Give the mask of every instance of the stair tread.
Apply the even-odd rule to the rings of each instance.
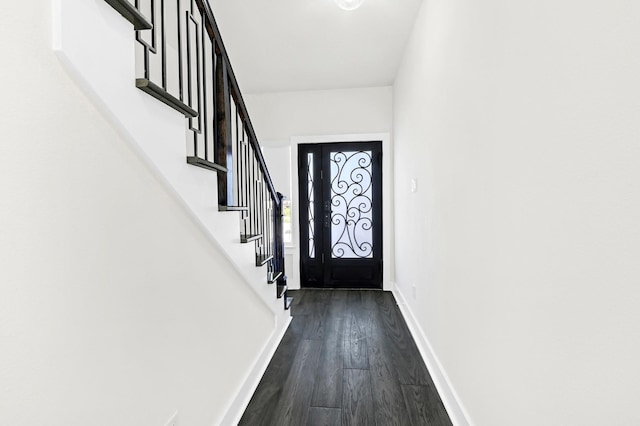
[[[105,0],[109,4],[117,11],[126,19],[133,24],[135,30],[141,30],[152,29],[153,27],[152,23],[132,5],[129,1],[125,0]]]
[[[262,237],[262,234],[241,234],[240,238],[242,243],[246,243],[257,240],[258,239]]]
[[[279,298],[279,299],[286,295],[287,289],[288,291],[288,287],[285,283],[285,285],[278,285],[277,294],[277,298]]]
[[[219,205],[218,211],[238,211],[245,212],[249,210],[250,209],[246,206],[227,206]]]
[[[226,172],[227,168],[216,163],[208,161],[199,157],[193,156],[187,156],[187,163],[192,165],[210,170]]]
[[[276,272],[275,274],[268,279],[268,283],[270,284],[274,283],[283,275],[282,272]]]
[[[293,301],[293,297],[286,297],[285,302],[285,310],[288,310],[290,307]]]
[[[184,114],[188,118],[194,118],[198,116],[198,112],[177,98],[155,83],[145,78],[136,78],[136,86],[140,89],[174,109]]]
[[[272,259],[273,259],[273,255],[256,255],[256,266],[262,266]]]

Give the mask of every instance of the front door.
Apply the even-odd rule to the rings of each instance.
[[[300,213],[299,217],[301,264],[301,286],[306,287],[335,288],[382,288],[382,142],[351,142],[347,143],[306,144],[299,145],[298,161]]]

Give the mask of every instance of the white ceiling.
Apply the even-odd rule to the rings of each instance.
[[[354,11],[346,11],[339,9],[333,0],[209,0],[241,89],[245,93],[253,93],[381,86],[392,84],[402,53],[422,0],[366,0],[360,8]]]

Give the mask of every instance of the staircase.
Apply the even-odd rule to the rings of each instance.
[[[289,309],[293,298],[287,296],[287,279],[285,274],[282,211],[282,195],[275,190],[211,9],[206,0],[178,0],[166,3],[162,0],[135,0],[134,5],[126,0],[104,0],[134,25],[136,43],[136,87],[185,116],[187,144],[186,161],[189,165],[207,170],[217,174],[218,211],[239,215],[239,239],[242,244],[255,244],[255,266],[266,266],[267,274],[266,283],[275,286],[275,296],[283,301],[284,309]]]

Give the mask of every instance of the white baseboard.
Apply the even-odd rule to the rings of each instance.
[[[275,352],[288,328],[293,317],[289,316],[280,328],[275,330],[268,342],[264,346],[259,355],[256,359],[250,371],[247,375],[240,389],[227,412],[219,424],[225,426],[234,426],[238,424],[251,399]]]
[[[404,296],[397,286],[394,286],[393,292],[401,312],[413,337],[427,367],[448,414],[454,426],[472,426],[473,423],[450,381],[433,348],[421,327],[417,321],[410,306],[406,302]]]

